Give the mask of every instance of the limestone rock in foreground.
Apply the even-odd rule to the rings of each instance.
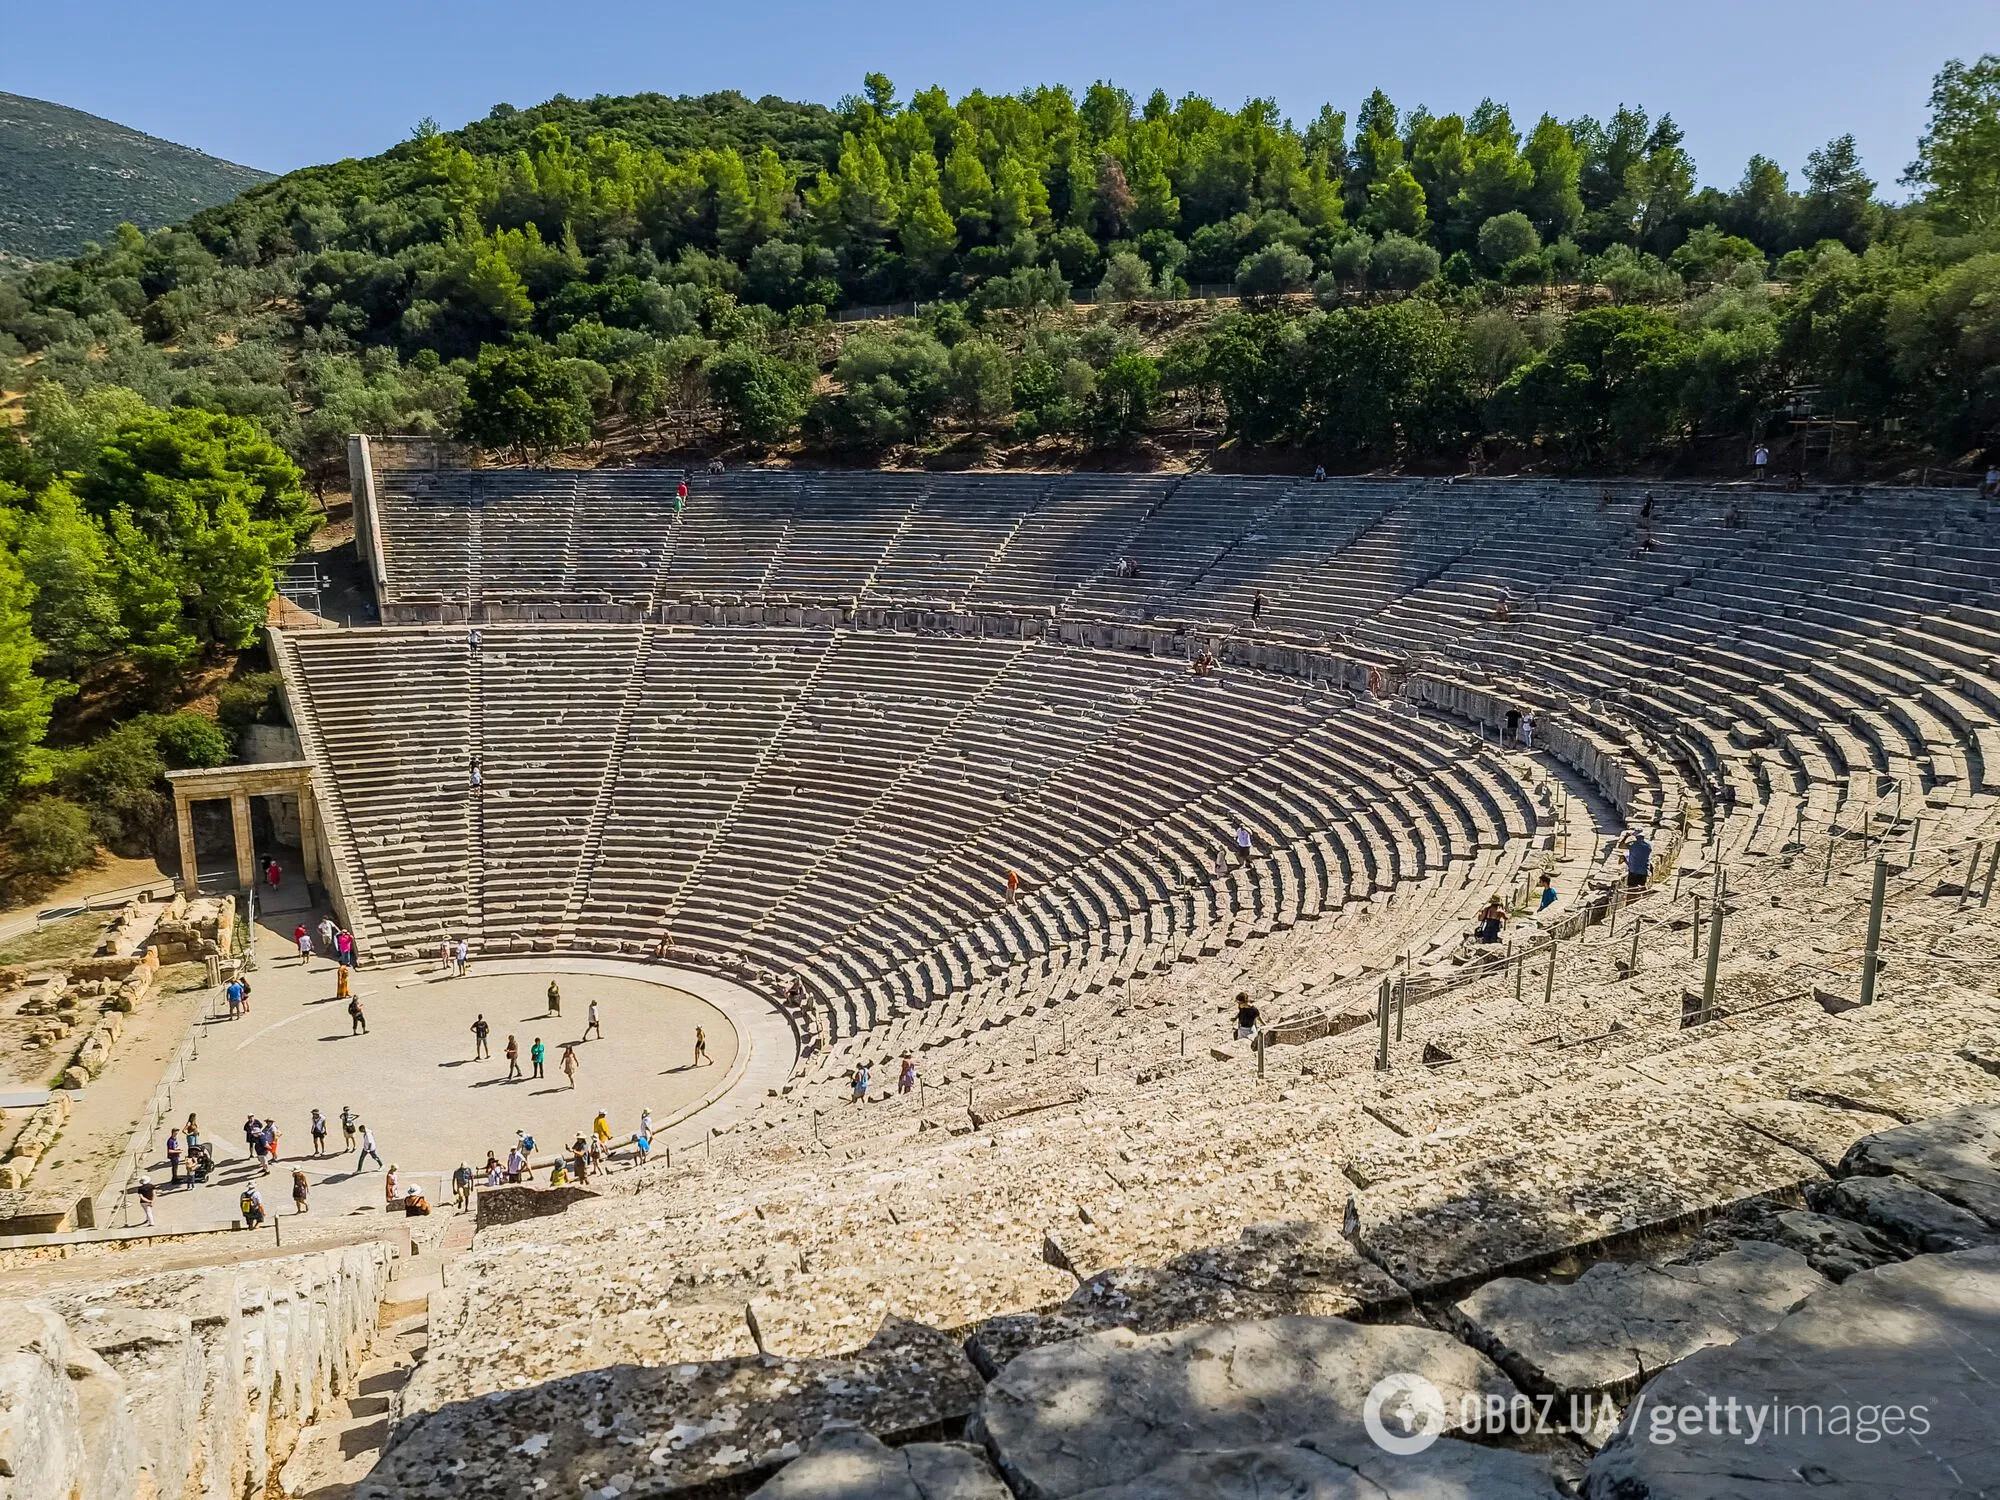
[[[1947,1253],[2000,1242],[2000,1235],[1989,1229],[1983,1219],[1899,1177],[1856,1177],[1839,1181],[1818,1196],[1815,1205],[1884,1231],[1893,1238],[1919,1251]]]
[[[1856,1143],[1841,1162],[1842,1175],[1894,1174],[1973,1213],[1992,1227],[2000,1228],[2000,1105],[1983,1105],[1957,1110],[1933,1119],[1880,1132]]]
[[[1420,1373],[1441,1392],[1449,1432],[1468,1393],[1512,1398],[1516,1390],[1486,1357],[1434,1330],[1396,1325],[1360,1325],[1337,1318],[1285,1317],[1247,1322],[1204,1325],[1152,1336],[1114,1329],[1031,1351],[1008,1364],[981,1399],[977,1425],[1017,1494],[1028,1500],[1058,1500],[1130,1481],[1187,1453],[1293,1442],[1308,1436],[1368,1441],[1361,1428],[1364,1399],[1377,1381],[1394,1372]]]
[[[1506,1277],[1489,1283],[1455,1306],[1475,1342],[1521,1379],[1557,1395],[1625,1392],[1653,1373],[1703,1348],[1767,1329],[1828,1283],[1797,1252],[1764,1242],[1747,1241],[1720,1255],[1695,1265],[1597,1263],[1570,1284],[1543,1284]]]
[[[753,1500],[1012,1500],[978,1449],[965,1444],[917,1443],[893,1449],[859,1427],[836,1427],[817,1436],[802,1455],[754,1493]]]
[[[2000,1407],[1991,1396],[2000,1379],[2000,1249],[1925,1256],[1854,1275],[1842,1285],[1817,1294],[1768,1332],[1699,1352],[1645,1386],[1621,1426],[1591,1465],[1586,1493],[1594,1500],[1696,1500],[1798,1493],[1947,1500],[2000,1492]],[[1672,1441],[1655,1441],[1651,1408],[1675,1411]],[[1856,1420],[1864,1420],[1874,1441],[1856,1440]],[[1759,1413],[1765,1419],[1754,1441],[1749,1430]],[[1699,1409],[1683,1432],[1678,1418]],[[1711,1430],[1710,1399],[1721,1413]]]
[[[52,1310],[37,1303],[0,1303],[0,1473],[8,1477],[4,1492],[12,1500],[65,1500],[72,1495],[85,1467],[78,1393],[68,1374],[73,1350],[66,1325]]]
[[[969,1415],[978,1399],[979,1380],[956,1342],[923,1325],[889,1320],[867,1346],[847,1355],[822,1359],[743,1358],[657,1367],[617,1365],[441,1408],[418,1419],[355,1493],[364,1500],[594,1494],[608,1487],[651,1493],[743,1475],[796,1457],[830,1422],[855,1423],[878,1435],[908,1432]]]
[[[1129,1482],[1085,1492],[1075,1500],[1244,1500],[1472,1500],[1557,1500],[1561,1495],[1543,1459],[1445,1438],[1415,1456],[1389,1455],[1364,1437],[1355,1442],[1315,1437],[1295,1446],[1276,1445],[1185,1455]]]
[[[1834,1281],[1843,1281],[1851,1274],[1903,1259],[1902,1253],[1882,1234],[1852,1221],[1804,1211],[1783,1211],[1774,1216],[1770,1225],[1773,1241],[1799,1251],[1816,1271]]]
[[[1120,1326],[1141,1333],[1160,1333],[1194,1324],[1299,1315],[1342,1316],[1400,1306],[1408,1299],[1401,1287],[1342,1238],[1336,1226],[1314,1221],[1274,1221],[1244,1228],[1236,1244],[1200,1250],[1174,1258],[1162,1267],[1120,1267],[1093,1275],[1054,1313],[1005,1314],[983,1322],[968,1341],[968,1353],[989,1379],[1026,1350]]]

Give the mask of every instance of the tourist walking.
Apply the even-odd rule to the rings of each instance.
[[[583,1039],[589,1039],[594,1033],[599,1039],[603,1038],[598,1001],[592,999],[587,1008],[587,1023],[583,1033]]]
[[[483,1013],[479,1013],[470,1028],[475,1040],[475,1060],[490,1058],[489,1038],[490,1034],[490,1026],[484,1018]]]
[[[347,1009],[351,1022],[351,1034],[367,1034],[368,1028],[363,1007],[359,996],[349,998]]]
[[[154,1206],[156,1190],[149,1176],[142,1176],[137,1187],[137,1194],[146,1227],[154,1226]]]
[[[308,962],[313,952],[312,937],[307,927],[302,923],[295,926],[294,939],[298,956],[302,962]]]
[[[340,1116],[344,1139],[343,1150],[354,1150],[356,1145],[358,1119],[351,1106],[343,1106]]]
[[[311,1110],[310,1123],[310,1132],[313,1145],[313,1153],[315,1157],[323,1156],[325,1150],[328,1131],[324,1115],[317,1107]]]
[[[1634,833],[1626,854],[1627,886],[1632,889],[1643,888],[1648,882],[1653,849],[1643,830]]]
[[[263,1160],[262,1172],[267,1176],[278,1157],[278,1146],[279,1138],[274,1121],[266,1121],[260,1137],[260,1144]]]
[[[561,1017],[561,994],[558,983],[552,979],[546,990],[546,1014],[555,1017]]]
[[[917,1082],[917,1071],[913,1056],[910,1052],[906,1051],[901,1054],[897,1089],[900,1094],[908,1094],[915,1090]]]
[[[865,1103],[870,1083],[870,1070],[865,1062],[855,1068],[850,1083],[851,1103]]]
[[[559,1065],[571,1089],[575,1088],[575,1078],[579,1065],[573,1044],[565,1044],[563,1050]]]
[[[1520,749],[1532,750],[1534,746],[1535,727],[1536,723],[1533,711],[1529,710],[1522,715],[1519,734]]]
[[[372,1158],[379,1169],[383,1163],[371,1130],[363,1124],[359,1128],[360,1149],[355,1168],[356,1173],[360,1172],[368,1160]]]
[[[302,1215],[308,1211],[309,1186],[306,1174],[302,1169],[295,1169],[292,1175],[292,1196],[295,1206],[295,1214]]]
[[[697,1025],[695,1032],[693,1055],[693,1066],[700,1066],[707,1065],[710,1061],[707,1050],[707,1045],[704,1027]]]
[[[1539,897],[1537,911],[1544,911],[1559,898],[1551,874],[1545,873],[1540,876],[1539,887]]]
[[[339,962],[347,967],[352,968],[355,962],[355,947],[352,932],[343,928],[335,933],[334,946]]]
[[[456,977],[464,977],[469,966],[469,941],[462,935],[457,942],[454,954]]]
[[[259,1191],[254,1184],[246,1184],[239,1195],[239,1210],[244,1219],[246,1228],[254,1229],[260,1226],[265,1217],[265,1207]]]
[[[511,1081],[522,1077],[519,1065],[519,1047],[514,1034],[509,1034],[503,1051],[508,1065],[507,1079]]]
[[[1239,825],[1235,833],[1235,843],[1241,863],[1246,866],[1251,863],[1253,844],[1253,835],[1246,825]]]
[[[1499,894],[1495,893],[1490,897],[1489,901],[1479,912],[1477,918],[1476,940],[1481,944],[1490,945],[1500,941],[1507,915],[1507,909]]]
[[[1253,625],[1259,622],[1266,604],[1265,596],[1260,588],[1253,592],[1253,597],[1250,607],[1250,615]]]
[[[336,1000],[351,1000],[353,996],[351,988],[351,971],[345,962],[336,965]]]
[[[264,872],[266,883],[269,889],[274,892],[278,890],[281,884],[282,872],[278,861],[273,857],[267,861]]]
[[[545,1077],[544,1065],[545,1061],[545,1047],[541,1037],[536,1037],[533,1042],[530,1051],[533,1078],[540,1079]]]
[[[331,916],[322,919],[318,926],[318,933],[321,946],[329,952],[334,951],[337,927]]]
[[[462,1213],[470,1207],[473,1196],[474,1173],[467,1163],[461,1162],[454,1172],[452,1178],[455,1208]]]

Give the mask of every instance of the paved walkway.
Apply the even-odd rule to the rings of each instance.
[[[719,1007],[686,991],[624,973],[566,972],[560,959],[526,972],[514,965],[453,979],[416,964],[356,972],[369,1030],[357,1034],[335,992],[335,966],[320,958],[303,965],[290,952],[288,913],[282,932],[260,924],[251,1010],[245,1018],[205,1020],[199,1058],[176,1091],[174,1119],[194,1111],[221,1158],[216,1176],[202,1189],[165,1191],[164,1132],[155,1147],[155,1181],[163,1186],[155,1218],[164,1226],[212,1223],[233,1216],[243,1181],[256,1178],[273,1213],[291,1214],[290,1169],[303,1165],[312,1186],[311,1212],[341,1214],[382,1204],[383,1172],[372,1164],[357,1173],[357,1152],[341,1150],[340,1110],[349,1105],[373,1131],[386,1163],[396,1164],[438,1204],[450,1201],[440,1182],[461,1160],[480,1167],[489,1149],[504,1157],[522,1129],[545,1151],[589,1128],[596,1110],[606,1110],[615,1136],[629,1135],[647,1108],[660,1128],[742,1081],[737,1028]],[[266,1177],[251,1166],[241,1127],[249,1114],[277,1119],[281,1164]],[[308,1118],[315,1106],[328,1118],[331,1154],[312,1157]],[[492,1025],[491,1059],[474,1060],[471,1024],[478,1013]],[[575,1043],[580,1067],[572,1089],[557,1065],[564,1043]],[[523,1079],[509,1080],[503,1052],[510,1032],[519,1042]],[[538,1036],[548,1047],[544,1078],[533,1078],[528,1050]],[[547,1014],[545,992],[551,976],[562,986],[562,1016]],[[583,1038],[590,1000],[599,1003],[604,1036]],[[710,1065],[693,1065],[695,1027],[705,1028]]]

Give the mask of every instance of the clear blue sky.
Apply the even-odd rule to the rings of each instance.
[[[1103,77],[1134,91],[1200,92],[1227,106],[1267,93],[1301,123],[1325,100],[1350,112],[1371,86],[1384,86],[1400,106],[1463,111],[1492,94],[1526,124],[1541,112],[1605,114],[1622,101],[1674,112],[1707,184],[1733,185],[1750,153],[1763,150],[1796,175],[1807,151],[1844,130],[1856,134],[1869,172],[1891,193],[1924,122],[1930,77],[1945,60],[2000,49],[1994,0],[1772,0],[1761,5],[1694,0],[1680,4],[1430,3],[1058,3],[1024,0],[989,5],[883,0],[857,5],[756,0],[698,4],[603,0],[550,4],[362,0],[311,6],[264,0],[74,0],[55,6],[11,0],[0,23],[0,89],[68,104],[237,161],[276,171],[385,149],[427,114],[453,127],[503,101],[525,107],[556,93],[700,93],[727,88],[832,103],[872,68],[889,72],[903,95],[926,84],[1004,92],[1047,80],[1081,86]]]

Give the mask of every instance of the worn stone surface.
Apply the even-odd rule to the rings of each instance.
[[[68,1376],[76,1391],[80,1445],[84,1459],[78,1491],[79,1500],[124,1500],[138,1494],[141,1462],[140,1442],[126,1384],[104,1359],[91,1350],[71,1342]]]
[[[1530,1145],[1421,1178],[1388,1184],[1360,1195],[1364,1246],[1412,1292],[1447,1291],[1493,1274],[1545,1262],[1557,1254],[1649,1226],[1670,1224],[1756,1194],[1791,1188],[1824,1177],[1817,1163],[1718,1111],[1660,1094],[1633,1106],[1633,1116],[1598,1134]]]
[[[1806,1100],[1765,1099],[1733,1102],[1726,1107],[1729,1114],[1818,1162],[1825,1170],[1834,1170],[1853,1143],[1872,1132],[1894,1128],[1897,1122],[1893,1117],[1872,1112],[1843,1109]]]
[[[1912,1249],[1936,1253],[1963,1250],[2000,1242],[2000,1237],[1982,1219],[1899,1177],[1858,1177],[1841,1180],[1820,1194],[1815,1202],[1822,1209],[1878,1228]]]
[[[78,1393],[69,1377],[72,1348],[67,1326],[51,1309],[35,1303],[0,1303],[0,1473],[6,1474],[8,1500],[69,1500],[84,1470]]]
[[[1648,1384],[1633,1404],[1677,1412],[1672,1441],[1655,1441],[1649,1414],[1621,1426],[1590,1466],[1587,1493],[1594,1500],[1698,1500],[1803,1493],[1923,1500],[1957,1500],[2000,1492],[2000,1407],[1991,1398],[2000,1377],[2000,1250],[1989,1248],[1950,1255],[1930,1255],[1860,1273],[1810,1299],[1770,1331],[1697,1353]],[[1874,1441],[1855,1439],[1856,1414],[1863,1411]],[[1707,1423],[1711,1400],[1726,1414],[1715,1431]],[[1683,1409],[1699,1407],[1686,1432],[1676,1425]],[[1739,1408],[1733,1434],[1725,1418],[1731,1402]],[[1756,1441],[1748,1441],[1751,1422],[1763,1418]],[[1883,1420],[1890,1405],[1900,1410],[1894,1422]]]
[[[1800,1252],[1815,1271],[1838,1283],[1857,1271],[1901,1260],[1904,1255],[1888,1238],[1863,1224],[1809,1211],[1789,1210],[1774,1215],[1769,1229],[1775,1241]]]
[[[1797,1251],[1752,1240],[1694,1265],[1600,1262],[1571,1284],[1539,1283],[1506,1277],[1489,1283],[1455,1306],[1470,1338],[1518,1378],[1539,1390],[1562,1395],[1623,1391],[1699,1349],[1767,1329],[1826,1283]]]
[[[1914,1051],[1903,1045],[1866,1058],[1850,1059],[1801,1080],[1792,1090],[1793,1097],[1851,1109],[1881,1113],[1903,1121],[1917,1121],[1992,1099],[1994,1078],[1977,1066],[1949,1053]]]
[[[1396,1306],[1408,1300],[1402,1288],[1339,1235],[1338,1226],[1316,1221],[1280,1221],[1248,1226],[1235,1243],[1178,1256],[1161,1267],[1120,1267],[1091,1276],[1055,1313],[1003,1315],[982,1323],[968,1341],[968,1352],[989,1380],[1016,1355],[1037,1347],[1113,1327],[1154,1334],[1197,1323],[1296,1315],[1339,1316]]]
[[[1360,1435],[1364,1400],[1374,1383],[1398,1370],[1422,1374],[1440,1390],[1450,1431],[1467,1392],[1512,1397],[1514,1388],[1488,1358],[1434,1330],[1396,1325],[1360,1325],[1336,1318],[1289,1317],[1236,1323],[1203,1325],[1150,1336],[1119,1328],[1031,1351],[1009,1363],[981,1398],[977,1424],[1016,1493],[1030,1500],[1052,1500],[1127,1482],[1187,1451],[1288,1442],[1309,1435]]]
[[[187,1492],[202,1445],[197,1438],[206,1373],[202,1348],[187,1317],[178,1313],[114,1306],[91,1307],[74,1328],[73,1336],[100,1356],[124,1384],[138,1448],[137,1467],[145,1472],[159,1495],[178,1498]]]
[[[565,1496],[613,1485],[620,1474],[655,1491],[742,1475],[797,1457],[830,1420],[857,1424],[880,1436],[926,1430],[969,1414],[978,1398],[979,1380],[955,1340],[925,1326],[891,1321],[863,1348],[845,1356],[817,1359],[746,1358],[654,1367],[619,1365],[443,1408],[418,1416],[356,1493],[381,1500],[411,1497],[512,1496],[542,1490]]]
[[[1556,1500],[1561,1495],[1544,1458],[1444,1438],[1417,1455],[1388,1455],[1366,1438],[1345,1442],[1331,1438],[1308,1438],[1294,1445],[1269,1445],[1179,1456],[1157,1469],[1126,1482],[1083,1492],[1076,1500],[1310,1500]]]
[[[2000,1103],[1957,1110],[1930,1120],[1881,1131],[1856,1143],[1839,1165],[1846,1175],[1895,1174],[1975,1214],[1991,1227],[2000,1228]]]
[[[861,1428],[835,1427],[814,1438],[802,1454],[754,1493],[761,1500],[1011,1500],[1010,1494],[992,1470],[981,1450],[966,1444],[915,1443],[892,1449]]]

